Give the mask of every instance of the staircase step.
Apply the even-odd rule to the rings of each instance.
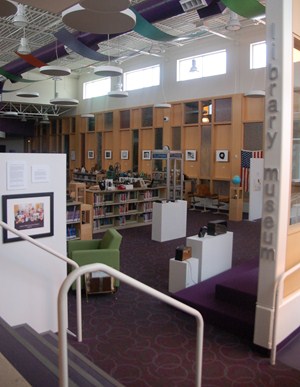
[[[0,350],[7,359],[23,376],[31,385],[36,386],[50,387],[57,386],[59,382],[58,359],[58,336],[51,332],[43,334],[39,334],[27,324],[11,327],[5,321],[0,318]],[[69,386],[72,387],[78,386],[83,387],[97,386],[110,387],[122,387],[123,385],[116,381],[109,375],[100,369],[92,363],[71,346],[69,346],[68,351],[69,358],[68,362],[69,370]]]
[[[36,386],[41,385],[41,380],[43,387],[52,387],[58,385],[58,377],[53,370],[50,362],[46,359],[40,358],[39,353],[33,346],[29,345],[25,339],[23,339],[15,329],[9,326],[4,320],[0,318],[0,351],[7,359],[32,386]]]
[[[88,370],[88,373],[98,380],[98,384],[99,382],[103,383],[103,386],[110,386],[123,387],[123,385],[115,380],[107,373],[98,367],[73,347],[69,344],[68,349],[69,364],[73,361],[76,365]],[[53,345],[57,347],[58,345],[58,337],[55,333],[51,332],[47,332],[43,334],[43,337]]]
[[[254,268],[243,273],[238,276],[220,282],[216,284],[215,289],[215,295],[216,299],[220,300],[242,307],[250,308],[255,309],[257,297],[258,275],[258,268]]]

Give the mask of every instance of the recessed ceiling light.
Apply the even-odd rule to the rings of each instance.
[[[106,34],[124,33],[133,29],[136,23],[136,17],[133,11],[127,9],[120,12],[111,12],[103,13],[83,8],[80,4],[77,4],[62,12],[62,20],[64,24],[79,31],[100,34]]]
[[[66,106],[74,106],[78,105],[79,101],[77,99],[65,98],[55,98],[51,100],[50,99],[50,103],[55,105]]]
[[[16,94],[19,97],[30,98],[34,98],[39,97],[39,93],[37,92],[23,92],[21,91]]]
[[[71,74],[71,70],[70,69],[65,67],[59,66],[45,65],[47,66],[44,66],[40,67],[39,72],[45,75],[57,77],[62,76],[66,76]]]
[[[119,76],[123,74],[123,69],[119,67],[110,65],[102,65],[104,66],[99,66],[94,69],[94,74],[98,76],[106,77],[110,77]]]

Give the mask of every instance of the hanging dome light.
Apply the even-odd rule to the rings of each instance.
[[[46,65],[39,68],[40,73],[45,75],[57,77],[70,75],[71,73],[71,69],[64,67],[60,66]]]
[[[103,66],[99,66],[94,69],[94,74],[98,76],[105,77],[112,77],[119,76],[123,74],[123,69],[117,66],[109,65],[101,65]]]
[[[26,55],[31,53],[31,51],[30,47],[28,43],[28,39],[26,37],[22,37],[20,43],[19,47],[18,47],[17,51],[19,54]]]
[[[79,104],[79,101],[77,99],[67,98],[55,98],[50,100],[50,104],[61,106],[75,106]]]
[[[25,13],[25,6],[22,4],[18,4],[17,7],[17,12],[14,17],[13,19],[13,23],[16,27],[23,28],[27,26],[28,22],[28,20]]]
[[[192,67],[190,68],[190,72],[198,72],[198,69],[196,64],[196,60],[194,59],[192,59]]]
[[[238,15],[235,12],[231,11],[230,11],[229,15],[229,19],[228,23],[225,28],[226,30],[231,31],[236,31],[240,30],[241,27]]]
[[[108,96],[113,97],[121,98],[124,97],[128,97],[128,93],[127,91],[123,91],[122,79],[121,76],[120,76],[114,90],[108,92]]]

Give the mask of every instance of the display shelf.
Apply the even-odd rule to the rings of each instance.
[[[66,213],[66,236],[67,240],[81,239],[81,203],[77,202],[69,202],[68,204],[67,202]]]
[[[148,224],[152,222],[152,218],[153,202],[157,200],[162,200],[166,199],[166,186],[161,186],[157,187],[151,187],[135,188],[131,190],[122,191],[116,190],[109,191],[91,190],[87,190],[86,195],[88,204],[92,205],[93,211],[93,233],[101,232],[110,227],[117,227],[115,228],[138,226],[144,224]]]
[[[97,184],[97,180],[96,178],[97,174],[93,173],[87,173],[77,172],[73,172],[73,174],[72,178],[74,182],[80,182],[84,183],[88,186],[92,185]]]

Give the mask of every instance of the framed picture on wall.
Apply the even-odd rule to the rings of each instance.
[[[121,159],[123,160],[127,160],[129,156],[128,154],[128,150],[121,150]]]
[[[53,234],[53,192],[48,192],[46,193],[20,194],[12,195],[3,195],[2,198],[3,221],[13,228],[33,238],[38,238],[52,236]],[[23,240],[22,238],[7,230],[3,229],[3,242],[5,243]]]
[[[185,155],[185,159],[188,161],[196,161],[196,150],[186,150]]]
[[[151,151],[149,150],[143,150],[142,153],[142,159],[145,160],[150,160],[151,158]]]
[[[88,152],[88,159],[94,159],[94,151],[90,150]]]
[[[110,150],[105,150],[105,151],[104,155],[105,159],[112,159],[112,151]]]

